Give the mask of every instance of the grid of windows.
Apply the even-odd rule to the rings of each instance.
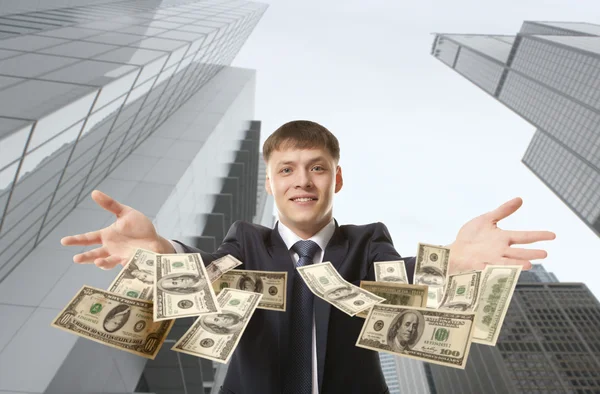
[[[596,36],[547,36],[539,37],[538,35],[537,39],[552,42],[579,49],[589,53],[588,55],[600,55],[600,37]]]
[[[24,34],[35,34],[62,27],[109,19],[113,19],[117,17],[127,18],[146,12],[153,12],[156,8],[156,2],[144,0],[133,3],[121,1],[113,2],[115,1],[102,1],[108,4],[98,4],[82,6],[21,13],[14,13],[0,16],[0,39],[13,37]],[[185,4],[185,2],[180,0],[178,1],[163,1],[162,7]]]
[[[556,277],[553,273],[547,272],[544,267],[540,264],[533,264],[531,269],[527,271],[522,271],[518,279],[518,283],[548,283],[552,282],[557,283],[558,281]]]
[[[579,35],[583,34],[576,31],[570,30],[564,28],[552,26],[547,25],[541,22],[535,22],[525,21],[522,25],[519,33],[522,34],[547,35]]]
[[[523,37],[511,68],[520,72],[592,107],[600,109],[600,58],[574,50],[559,46],[533,38]],[[581,38],[586,39],[591,38],[597,40],[600,45],[600,37],[561,37],[568,43]]]
[[[471,50],[465,47],[462,47],[455,66],[455,70],[487,92],[493,95],[495,92],[503,72],[504,68],[503,66],[490,60]]]
[[[499,100],[534,125],[547,133],[566,147],[570,149],[594,166],[600,169],[600,142],[597,131],[600,127],[600,113],[584,106],[546,87],[535,81],[514,72],[510,71],[500,94]]]
[[[497,40],[495,36],[483,35],[454,35],[446,35],[446,37],[464,47],[466,47],[474,51],[488,56],[504,64],[506,63],[512,47],[512,42],[507,42],[503,40]]]
[[[568,29],[572,31],[575,31],[582,34],[586,34],[600,36],[600,26],[595,24],[583,22],[545,22],[548,26],[552,26],[560,28]]]
[[[459,45],[451,41],[443,38],[445,36],[438,36],[434,48],[433,55],[450,67],[453,67],[459,49]]]
[[[497,345],[516,384],[521,392],[545,393],[552,392],[592,393],[600,390],[600,362],[597,356],[600,332],[590,329],[600,324],[600,304],[583,284],[550,284],[526,285],[518,284],[510,306]]]
[[[163,2],[157,9],[157,3],[149,1],[123,2],[116,8],[101,5],[85,9],[82,14],[92,14],[99,9],[104,9],[94,21],[32,35],[0,40],[0,49],[10,56],[0,65],[0,99],[3,103],[0,114],[0,281],[17,265],[24,254],[36,245],[84,198],[153,131],[220,70],[231,62],[266,9],[263,4],[240,1]],[[137,15],[124,18],[119,7],[127,8]],[[62,9],[44,12],[53,16],[73,9]],[[17,61],[24,66],[16,67]]]
[[[542,180],[574,210],[590,227],[600,214],[600,172],[587,164],[559,143],[542,131],[537,130],[523,158],[523,163]]]

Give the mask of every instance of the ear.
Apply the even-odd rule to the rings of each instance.
[[[267,194],[272,195],[273,195],[270,183],[270,179],[267,173],[265,181],[265,188],[267,192]]]
[[[343,185],[343,181],[342,170],[340,166],[338,165],[336,169],[335,191],[335,193],[338,193],[341,189]]]

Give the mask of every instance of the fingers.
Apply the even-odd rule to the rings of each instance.
[[[489,219],[495,223],[507,217],[513,213],[522,206],[523,200],[519,197],[513,199],[506,202],[497,208],[491,211],[486,214],[489,218]]]
[[[109,256],[109,252],[107,251],[105,247],[101,247],[79,254],[78,254],[73,257],[73,262],[81,264],[89,264],[93,262],[97,259],[105,258]]]
[[[108,256],[110,257],[96,259],[94,262],[95,265],[102,269],[106,270],[111,269],[120,264],[125,260],[121,258],[116,256]]]
[[[529,244],[541,241],[552,240],[556,239],[556,234],[552,232],[548,231],[508,231],[509,241],[509,245],[518,244]]]
[[[532,260],[543,259],[547,257],[547,253],[545,250],[535,249],[514,248],[508,247],[503,257],[512,259],[523,260],[527,261],[528,260]]]
[[[94,190],[91,195],[92,199],[100,206],[104,209],[114,214],[119,217],[128,206],[122,204],[118,202],[114,199],[98,190]]]
[[[89,232],[84,234],[80,234],[72,236],[63,237],[61,240],[61,244],[64,246],[69,246],[78,245],[85,246],[98,244],[102,243],[99,229],[98,231]]]

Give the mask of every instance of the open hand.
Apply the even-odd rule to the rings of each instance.
[[[549,231],[519,231],[503,230],[497,227],[497,223],[515,212],[523,203],[522,198],[514,198],[494,210],[474,218],[461,227],[454,243],[450,245],[450,272],[454,273],[472,270],[482,270],[487,265],[520,265],[526,270],[531,268],[531,260],[547,258],[546,250],[536,249],[514,248],[513,244],[529,244],[542,241],[555,239],[556,235]]]
[[[125,265],[138,247],[159,253],[176,253],[167,241],[158,235],[155,228],[150,219],[140,212],[126,205],[120,203],[98,190],[94,190],[91,195],[92,199],[100,206],[106,210],[116,215],[116,221],[106,228],[82,234],[68,236],[61,239],[61,244],[65,246],[80,245],[102,245],[97,248],[74,256],[72,260],[76,263],[93,263],[102,269],[110,269],[119,264]]]

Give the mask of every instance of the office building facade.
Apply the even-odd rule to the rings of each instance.
[[[178,321],[156,359],[152,361],[87,340],[49,326],[51,322],[83,285],[106,289],[119,269],[103,271],[92,265],[73,264],[73,255],[95,247],[62,247],[60,238],[102,228],[114,222],[114,216],[97,206],[89,196],[95,188],[146,214],[163,237],[181,240],[210,251],[220,244],[231,222],[270,220],[263,207],[271,203],[258,195],[260,121],[254,121],[255,71],[228,67],[267,8],[263,4],[241,1],[170,1],[140,0],[136,1],[70,1],[66,8],[63,2],[18,2],[28,11],[17,14],[4,1],[0,7],[0,149],[0,311],[4,325],[0,337],[0,393],[34,393],[151,392],[212,392],[221,367],[194,357],[185,357],[169,350],[171,342],[186,330],[191,322]]]
[[[600,303],[583,283],[559,283],[553,274],[548,272],[540,265],[534,265],[531,275],[520,277],[495,347],[472,343],[466,370],[455,370],[430,364],[425,367],[431,371],[433,388],[439,393],[483,392],[488,393],[563,393],[588,394],[600,392],[600,333],[597,328],[600,323]]]
[[[432,48],[432,55],[509,108],[535,127],[536,131],[521,161],[596,234],[600,237],[600,25],[585,23],[525,21],[517,35],[436,34]]]

